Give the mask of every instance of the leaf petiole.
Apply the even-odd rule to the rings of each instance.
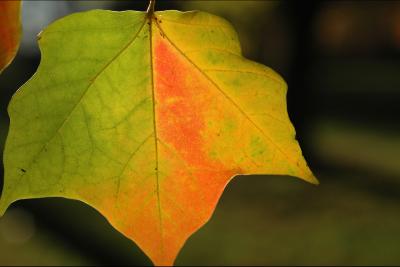
[[[153,15],[155,7],[155,0],[150,0],[149,7],[148,5],[147,12],[148,16],[151,17]]]

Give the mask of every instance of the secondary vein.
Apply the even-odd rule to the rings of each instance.
[[[129,48],[131,44],[135,41],[146,23],[146,19],[145,18],[142,24],[137,32],[129,42],[120,50],[118,52],[115,56],[108,61],[90,81],[88,85],[82,94],[79,98],[77,102],[72,108],[55,132],[55,133],[48,141],[44,143],[41,149],[35,156],[27,168],[28,169],[32,167],[32,165],[36,163],[39,155],[40,155],[60,131],[66,123],[70,118],[72,114],[76,109],[79,105],[89,90],[96,81],[98,78],[121,54]],[[19,177],[19,179],[18,183],[19,183],[21,178],[26,174],[22,173]]]
[[[174,48],[191,64],[209,81],[210,81],[213,86],[240,112],[269,142],[285,157],[297,167],[296,161],[294,160],[285,153],[280,146],[277,145],[268,134],[263,131],[247,114],[236,102],[217,85],[199,66],[195,63],[180,49],[177,46],[167,35],[157,21],[155,20],[156,25],[160,31]],[[301,168],[299,168],[304,174],[307,178],[309,175]]]

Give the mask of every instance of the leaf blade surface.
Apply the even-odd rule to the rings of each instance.
[[[226,21],[207,13],[170,11],[156,12],[150,19],[145,12],[113,12],[97,10],[72,15],[57,21],[44,31],[40,37],[42,61],[36,74],[15,94],[9,107],[11,124],[5,152],[5,184],[0,205],[0,213],[4,213],[9,204],[19,199],[47,197],[62,197],[80,200],[99,210],[116,229],[137,243],[156,265],[170,265],[189,236],[208,221],[226,185],[235,174],[290,174],[311,182],[317,182],[303,159],[287,114],[285,99],[286,85],[280,76],[267,67],[243,58],[236,33]]]

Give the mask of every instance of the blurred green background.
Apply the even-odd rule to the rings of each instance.
[[[158,0],[156,9],[202,10],[211,12],[227,18],[238,31],[245,56],[275,69],[288,82],[288,109],[305,157],[321,184],[314,186],[293,178],[284,176],[244,176],[235,178],[223,195],[211,221],[189,239],[175,262],[179,265],[400,265],[400,135],[399,126],[400,104],[400,2],[370,1],[360,2],[340,1],[188,1]],[[42,199],[16,202],[0,220],[0,265],[149,265],[149,261],[135,245],[113,229],[98,212],[79,202],[60,199]],[[24,1],[24,38],[16,60],[0,77],[0,150],[6,139],[8,119],[6,108],[13,93],[35,72],[40,59],[35,36],[47,24],[69,13],[95,8],[122,10],[128,9],[145,10],[147,1]],[[1,168],[0,183],[3,177]]]

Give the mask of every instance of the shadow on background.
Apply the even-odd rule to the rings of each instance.
[[[400,2],[317,2],[281,1],[171,1],[158,1],[156,9],[205,10],[227,18],[238,31],[246,57],[271,67],[283,76],[289,85],[288,98],[288,109],[305,157],[322,184],[316,187],[291,177],[281,176],[237,176],[226,190],[210,222],[190,238],[177,260],[177,264],[218,265],[313,265],[400,264],[400,228],[399,222],[400,186],[400,141],[398,117],[400,113],[400,66],[399,62],[400,42]],[[113,229],[99,213],[80,202],[53,198],[40,200],[30,200],[15,203],[0,221],[0,265],[107,265],[111,264],[134,265],[151,264],[135,245]],[[58,18],[73,12],[94,8],[145,10],[147,2],[134,1],[24,1],[24,39],[16,60],[0,77],[0,147],[2,151],[7,132],[8,119],[6,108],[13,93],[35,72],[40,59],[35,36],[45,25]]]

